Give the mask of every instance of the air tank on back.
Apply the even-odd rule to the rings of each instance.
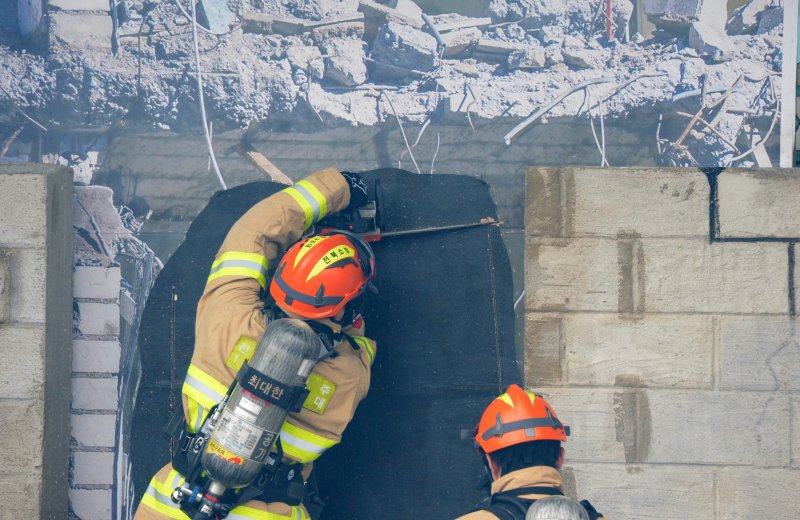
[[[242,384],[237,384],[222,413],[202,456],[201,463],[211,479],[228,488],[244,487],[252,482],[259,474],[289,412],[286,408],[268,402],[242,388]],[[304,385],[317,359],[320,340],[314,331],[301,320],[287,318],[270,322],[256,349],[249,366],[283,385],[273,385],[266,380],[255,382],[261,391],[277,397],[290,387]]]

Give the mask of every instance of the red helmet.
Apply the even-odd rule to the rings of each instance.
[[[526,442],[545,440],[565,441],[570,432],[569,427],[561,423],[550,405],[540,396],[524,390],[516,384],[512,384],[505,393],[496,398],[485,410],[480,420],[474,440],[485,453],[491,453],[507,447]]]
[[[318,319],[334,317],[351,301],[361,295],[367,287],[374,288],[372,281],[374,277],[374,255],[369,245],[357,235],[346,231],[335,230],[327,233],[310,237],[291,246],[283,256],[271,281],[270,293],[280,307],[307,319]]]

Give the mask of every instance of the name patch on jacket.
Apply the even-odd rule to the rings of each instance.
[[[317,414],[323,414],[335,392],[336,386],[334,383],[321,376],[312,372],[306,384],[307,388],[310,392],[304,403],[303,407]]]
[[[244,362],[251,359],[257,345],[256,341],[244,336],[241,336],[235,345],[232,351],[226,359],[226,365],[236,372],[240,370]]]

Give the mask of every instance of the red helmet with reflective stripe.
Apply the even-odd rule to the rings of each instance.
[[[291,246],[282,258],[272,279],[269,292],[280,307],[307,319],[318,319],[334,317],[351,301],[361,295],[367,287],[373,287],[372,282],[374,274],[374,255],[369,245],[355,234],[345,231],[335,230],[324,234],[312,236]]]
[[[550,405],[540,396],[524,390],[513,383],[505,393],[496,398],[485,410],[478,425],[474,440],[485,453],[491,453],[507,447],[526,442],[545,440],[565,441],[569,433],[569,427],[561,423]]]

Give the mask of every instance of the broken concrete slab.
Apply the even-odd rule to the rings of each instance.
[[[565,37],[566,32],[564,28],[559,26],[547,26],[538,30],[536,34],[539,39],[545,46],[553,44],[561,44]]]
[[[242,28],[244,32],[263,34],[298,35],[306,29],[304,27],[305,21],[300,19],[286,16],[278,16],[252,12],[247,12],[242,15]]]
[[[423,11],[413,0],[384,0],[382,3],[399,13],[413,19],[421,19]]]
[[[663,28],[688,27],[693,23],[698,22],[717,27],[723,27],[727,16],[727,8],[726,3],[719,0],[644,0],[645,13],[655,25]]]
[[[476,27],[471,27],[464,29],[454,30],[441,35],[444,46],[442,57],[449,58],[460,56],[476,45],[482,36],[481,30]]]
[[[59,39],[69,46],[76,48],[111,51],[112,33],[112,17],[107,14],[71,14],[63,12],[50,13],[50,36]]]
[[[362,39],[364,36],[364,30],[363,13],[356,13],[358,20],[339,21],[323,25],[317,25],[311,29],[311,34],[314,44],[321,45],[330,38],[341,38]]]
[[[601,53],[595,50],[583,48],[571,47],[566,47],[562,49],[563,60],[566,64],[578,69],[585,69],[592,68]]]
[[[525,48],[520,42],[511,42],[495,40],[483,36],[476,45],[473,54],[474,57],[485,61],[500,63],[507,63],[508,57],[513,51]]]
[[[287,2],[279,0],[261,0],[269,10],[275,11],[275,14],[289,14],[298,18],[314,21],[351,14],[357,10],[358,0],[308,0]]]
[[[215,34],[221,35],[227,33],[234,22],[235,16],[228,7],[226,0],[199,0],[198,5],[198,15],[201,21],[204,18],[210,31]],[[126,2],[121,2],[123,6]]]
[[[338,36],[346,36],[352,33],[360,37],[363,33],[363,13],[355,13],[313,21],[289,16],[282,16],[253,12],[245,12],[242,16],[242,28],[244,32],[263,34],[277,34],[286,36],[295,35],[311,31],[315,39],[323,37],[326,33],[336,32]]]
[[[448,32],[471,28],[481,28],[489,26],[492,22],[491,18],[485,17],[481,18],[465,17],[454,15],[438,15],[440,16],[433,17],[436,30],[441,34],[447,33]]]
[[[325,63],[324,80],[346,86],[354,86],[362,84],[367,81],[367,70],[365,62],[365,44],[360,40],[337,38],[332,38],[323,44],[322,50],[325,55]]]
[[[317,47],[298,44],[289,47],[286,51],[289,62],[293,69],[299,69],[304,71],[312,77],[316,79],[322,79],[325,72],[325,64],[320,51]]]
[[[434,37],[429,34],[410,26],[390,21],[381,27],[372,46],[372,58],[377,62],[391,66],[383,72],[392,75],[399,74],[402,78],[405,74],[401,71],[407,70],[425,72],[435,69],[437,53],[437,43]]]
[[[579,27],[581,31],[601,31],[605,29],[604,16],[597,17],[598,2],[582,0],[492,0],[487,7],[486,14],[490,14],[494,22],[517,22],[523,29],[533,30],[551,26],[560,26],[572,31]],[[615,28],[613,36],[620,39],[624,36],[633,10],[633,3],[629,0],[610,0],[611,18]]]
[[[726,27],[727,32],[732,35],[754,33],[758,27],[760,14],[772,5],[772,0],[751,0],[751,1],[735,10],[732,16],[728,21]]]
[[[389,22],[410,26],[416,29],[420,28],[425,24],[421,17],[415,17],[409,16],[398,10],[386,5],[381,4],[372,0],[360,0],[358,10],[363,13],[365,26],[365,37],[369,42],[376,36],[380,28],[385,24]]]
[[[469,89],[465,89],[465,91],[449,95],[446,99],[444,105],[446,114],[461,114],[462,117],[471,110],[476,102]]]
[[[564,62],[563,51],[560,44],[555,44],[548,46],[545,50],[546,66],[551,67]]]
[[[456,61],[451,64],[453,70],[468,77],[480,77],[480,70],[477,66],[474,59],[465,59],[467,60]]]
[[[515,50],[510,53],[508,59],[508,66],[509,70],[523,69],[524,70],[531,70],[540,69],[544,67],[547,61],[545,51],[541,46],[532,46],[531,48]]]
[[[138,240],[124,225],[119,214],[113,205],[113,192],[110,188],[99,186],[74,186],[75,202],[73,209],[73,223],[75,228],[81,230],[76,233],[74,248],[75,265],[101,265],[106,266],[113,265],[115,257],[124,246],[125,241]]]
[[[718,27],[700,22],[696,22],[691,25],[689,33],[689,44],[694,49],[702,56],[706,57],[712,61],[717,62],[727,61],[732,58],[735,50],[734,44],[723,28]]]

